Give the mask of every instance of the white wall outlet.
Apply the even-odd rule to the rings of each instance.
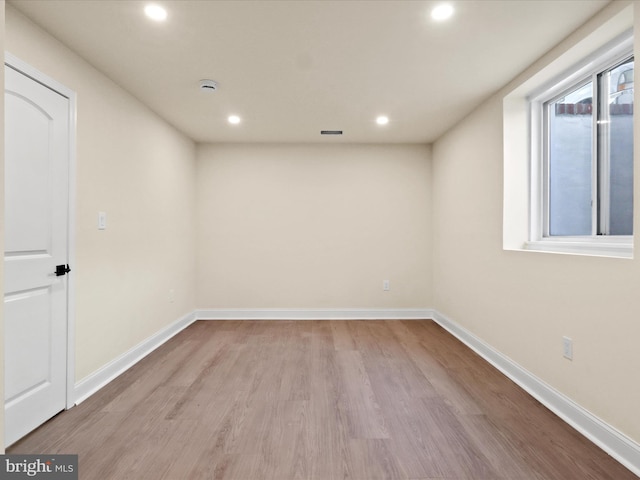
[[[563,339],[563,356],[568,359],[571,360],[573,359],[573,343],[571,338],[564,336]]]
[[[169,291],[168,298],[169,303],[174,303],[175,301],[175,291],[174,289],[170,289]]]
[[[383,291],[389,291],[390,289],[390,281],[388,280],[383,280]]]
[[[107,216],[106,212],[98,212],[98,229],[101,230],[105,230],[107,225]]]

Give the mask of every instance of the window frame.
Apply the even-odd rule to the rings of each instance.
[[[549,235],[549,186],[548,182],[549,158],[547,144],[547,123],[545,119],[545,105],[590,82],[597,86],[599,75],[634,56],[633,45],[633,31],[628,31],[541,87],[527,97],[529,109],[530,150],[529,175],[530,180],[529,239],[525,245],[526,249],[550,252],[600,255],[620,257],[633,257],[633,235],[607,235],[598,233],[598,206],[592,205],[592,235],[567,236]],[[592,102],[592,131],[592,202],[596,205],[597,199],[593,198],[600,191],[603,178],[598,172],[599,167],[598,162],[599,151],[598,118],[599,101],[594,98]]]

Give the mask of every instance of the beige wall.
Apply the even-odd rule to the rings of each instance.
[[[80,380],[150,336],[194,309],[195,248],[194,219],[195,148],[194,143],[168,125],[138,101],[8,5],[6,13],[6,50],[77,93],[77,187],[76,192],[77,264],[72,267],[77,283],[76,312],[76,381]],[[107,211],[107,230],[97,231],[97,211]],[[175,302],[169,303],[170,289],[175,289]]]
[[[486,103],[433,145],[433,253],[435,278],[434,307],[594,414],[640,443],[640,383],[637,378],[640,365],[640,254],[633,260],[502,250],[503,175],[502,92]],[[572,337],[574,344],[574,358],[571,362],[562,357],[562,335]],[[636,173],[635,196],[640,199],[639,163],[639,145],[636,141]],[[640,32],[640,18],[636,13],[635,29]],[[636,122],[636,138],[640,138],[640,122]],[[636,250],[640,244],[636,227]]]
[[[431,306],[430,216],[431,192],[430,150],[427,146],[299,145],[204,145],[198,147],[198,246],[197,303],[199,308],[421,308]],[[391,290],[383,293],[382,282],[390,279]]]

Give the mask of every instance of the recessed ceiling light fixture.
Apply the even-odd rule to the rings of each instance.
[[[453,6],[448,3],[444,3],[437,5],[432,9],[431,14],[432,19],[436,21],[443,21],[447,20],[453,16],[454,10]]]
[[[161,22],[166,20],[168,15],[167,10],[159,5],[155,4],[149,4],[145,6],[144,11],[147,17],[157,22]]]
[[[239,124],[241,122],[241,118],[239,116],[235,115],[230,115],[228,118],[228,122],[235,125]]]
[[[379,125],[386,125],[389,123],[389,119],[387,116],[381,115],[376,118],[376,123]]]

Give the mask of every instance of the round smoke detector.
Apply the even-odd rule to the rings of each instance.
[[[218,85],[215,81],[207,79],[204,79],[200,81],[200,88],[202,91],[209,92],[214,92],[218,89]]]

